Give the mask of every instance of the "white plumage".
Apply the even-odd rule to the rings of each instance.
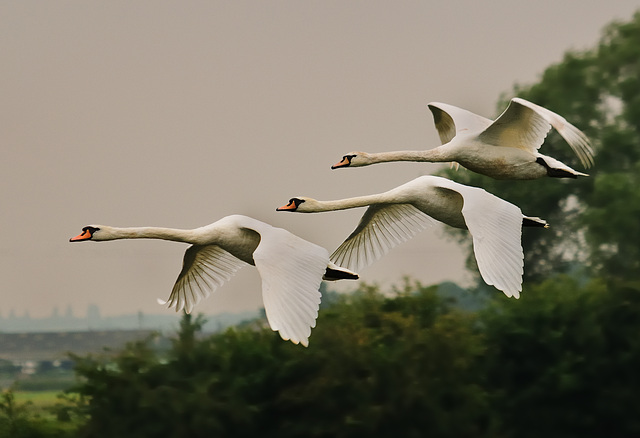
[[[449,104],[434,102],[427,104],[433,115],[436,128],[439,134],[442,145],[433,149],[421,151],[399,151],[372,153],[357,151],[346,154],[340,162],[332,166],[333,169],[347,167],[360,167],[378,163],[398,161],[439,162],[456,162],[473,171],[498,179],[534,179],[547,176],[575,178],[588,175],[578,172],[556,159],[539,153],[539,150],[551,128],[555,128],[571,147],[586,168],[593,165],[593,152],[588,139],[583,133],[561,116],[547,109],[520,98],[513,98],[505,111],[494,121]]]
[[[518,298],[521,290],[524,258],[521,242],[521,229],[525,219],[529,225],[546,226],[546,222],[540,219],[524,217],[518,207],[479,188],[467,186],[436,176],[423,176],[383,193],[332,201],[320,201],[306,197],[294,197],[286,205],[276,210],[313,213],[363,207],[368,207],[355,230],[336,250],[331,256],[332,261],[348,268],[357,270],[372,263],[397,245],[409,239],[427,227],[434,219],[454,227],[468,229],[473,239],[474,253],[480,273],[487,284],[493,285],[507,295]]]
[[[332,280],[343,278],[356,279],[357,275],[332,263],[327,250],[287,231],[246,216],[232,215],[206,226],[191,230],[152,227],[122,228],[99,225],[84,226],[83,233],[69,240],[74,242],[91,240],[98,241],[145,238],[177,241],[192,244],[185,252],[182,269],[167,301],[157,300],[162,304],[167,304],[178,311],[184,308],[189,313],[197,303],[231,278],[239,269],[248,264],[255,265],[262,279],[262,290],[266,316],[272,329],[279,332],[283,339],[307,346],[311,330],[315,325],[321,298],[319,287],[323,277]]]

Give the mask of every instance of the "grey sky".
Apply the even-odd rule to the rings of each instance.
[[[32,317],[49,315],[54,307],[71,307],[81,315],[92,302],[108,315],[124,312],[173,312],[156,305],[156,297],[166,298],[178,273],[186,245],[170,242],[142,241],[72,244],[67,241],[85,225],[197,227],[234,213],[250,215],[333,250],[354,229],[362,210],[306,215],[274,212],[294,194],[330,199],[380,192],[434,170],[434,165],[396,163],[334,172],[329,169],[345,152],[356,149],[372,151],[431,148],[439,143],[426,102],[442,100],[492,117],[499,95],[516,83],[531,83],[567,50],[591,48],[598,40],[603,26],[615,19],[628,20],[638,7],[637,1],[586,2],[579,0],[417,2],[413,1],[108,1],[0,1],[0,111],[2,159],[0,163],[0,273],[2,296],[0,315],[29,311]],[[464,260],[460,251],[436,226],[360,273],[365,281],[396,282],[406,274],[430,284],[444,280],[465,281]],[[257,308],[261,304],[259,276],[247,267],[196,310],[209,313]]]

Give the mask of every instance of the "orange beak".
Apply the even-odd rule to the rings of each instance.
[[[348,158],[346,157],[344,157],[339,163],[335,164],[332,166],[331,167],[332,170],[335,169],[343,167],[346,167],[350,165],[350,162]]]
[[[81,234],[70,239],[70,242],[82,241],[91,239],[92,235],[90,231],[87,229],[88,230],[84,230]]]
[[[294,201],[292,201],[287,204],[287,205],[277,208],[276,211],[292,211],[296,209],[297,208]]]

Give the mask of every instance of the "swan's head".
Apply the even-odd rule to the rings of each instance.
[[[369,154],[365,152],[356,151],[344,155],[341,161],[331,166],[331,169],[335,169],[349,167],[360,167],[369,165],[373,163]]]
[[[312,207],[316,201],[311,198],[299,196],[300,197],[291,198],[287,204],[283,206],[276,209],[276,211],[303,212],[313,212],[317,211]]]
[[[70,239],[70,242],[74,242],[89,241],[89,240],[96,241],[113,240],[113,236],[111,236],[109,227],[98,225],[90,225],[82,228],[82,233]]]

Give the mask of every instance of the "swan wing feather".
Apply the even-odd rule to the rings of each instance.
[[[594,152],[586,135],[560,115],[545,108],[521,98],[515,98],[511,101],[531,109],[541,116],[558,131],[559,134],[564,138],[586,168],[588,168],[594,164],[593,156]]]
[[[307,346],[311,330],[315,325],[321,299],[320,285],[329,261],[328,251],[281,228],[269,227],[259,230],[261,240],[253,255],[255,263],[262,280],[262,289],[265,311],[269,324],[274,331],[278,331],[283,339]]]
[[[522,149],[534,155],[543,143],[547,135],[551,128],[550,122],[540,113],[529,106],[523,105],[516,99],[512,99],[509,105],[503,113],[486,129],[477,136],[481,142],[495,146],[509,147]]]
[[[169,308],[174,307],[177,312],[183,309],[189,314],[200,300],[207,297],[226,281],[230,279],[238,270],[247,264],[232,255],[217,245],[193,245],[186,250],[183,260],[183,266],[170,295],[167,301],[157,299],[160,304],[168,304]]]
[[[355,230],[351,234],[334,252],[331,256],[331,261],[340,266],[356,271],[375,262],[395,246],[408,240],[435,222],[435,220],[410,204],[378,204],[368,207]]]
[[[484,281],[502,291],[506,295],[518,298],[522,287],[522,279],[524,263],[524,255],[521,243],[522,226],[523,216],[520,208],[479,188],[461,185],[449,180],[442,180],[441,186],[455,191],[461,194],[463,198],[462,214],[473,240],[473,248],[479,271]]]
[[[457,134],[462,132],[481,131],[488,127],[492,122],[491,120],[464,109],[448,104],[437,102],[432,102],[427,105],[432,113],[434,120],[435,126],[437,130],[442,144],[450,142]]]

